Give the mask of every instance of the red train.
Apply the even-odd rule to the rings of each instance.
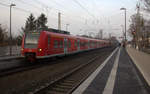
[[[39,58],[45,58],[49,57],[65,55],[70,54],[77,53],[83,51],[99,48],[108,46],[110,45],[109,41],[104,40],[100,40],[88,38],[81,37],[69,35],[65,34],[55,33],[47,31],[42,31],[38,32],[29,32],[24,35],[22,42],[22,52],[21,50],[22,56],[23,56],[27,58],[27,59],[31,61]]]

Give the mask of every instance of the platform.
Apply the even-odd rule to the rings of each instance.
[[[127,48],[126,48],[129,55],[132,59],[135,64],[138,68],[147,82],[149,85],[150,87],[150,54],[145,53],[137,50],[131,47],[132,46],[127,46]]]
[[[9,60],[13,59],[17,59],[22,58],[21,55],[15,55],[9,56],[11,55],[7,55],[5,56],[0,56],[0,61]]]
[[[149,89],[148,83],[145,80],[143,76],[139,70],[136,66],[135,61],[133,64],[133,60],[130,57],[125,49],[126,48],[121,47],[117,47],[112,53],[90,76],[71,94],[150,94]],[[130,51],[127,52],[131,52],[132,51]],[[133,51],[132,53],[134,54]]]

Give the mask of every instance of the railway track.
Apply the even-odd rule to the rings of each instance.
[[[84,79],[88,77],[90,73],[91,73],[101,64],[114,48],[105,48],[103,49],[95,50],[78,54],[73,55],[52,60],[43,60],[46,62],[40,62],[40,64],[34,64],[30,66],[27,66],[27,68],[19,70],[16,72],[7,74],[2,77],[0,77],[1,78],[0,81],[1,85],[0,86],[1,90],[0,91],[1,94],[30,94],[30,92],[37,94],[39,93],[37,91],[43,88],[48,87],[56,87],[55,90],[59,86],[63,88],[67,88],[65,92],[65,93],[62,94],[66,94],[66,92],[67,91],[73,91]],[[51,86],[50,84],[55,83],[65,84],[69,85],[69,83],[67,84],[65,81],[66,79],[68,83],[69,82],[73,82],[72,85],[74,86],[69,86],[69,88],[68,88],[65,86],[61,85]],[[99,63],[89,63],[91,62],[95,62],[97,61],[96,58],[99,59]],[[7,82],[11,84],[10,86],[5,85],[5,82]],[[54,94],[61,94],[56,91],[58,93],[51,93]],[[19,79],[18,79],[18,77],[23,77]],[[19,80],[15,80],[14,82],[14,78]],[[65,79],[63,80],[59,80],[63,78]],[[28,76],[26,79],[26,75]],[[98,57],[96,56],[99,55]],[[51,62],[54,61],[53,63]],[[89,67],[91,68],[86,68]]]
[[[52,63],[50,63],[46,62],[46,60],[40,60],[40,61],[35,63],[31,63],[26,61],[21,61],[19,62],[24,64],[23,65],[12,67],[0,70],[0,77],[1,77],[13,74],[20,72],[27,71],[29,70],[38,68],[43,66],[55,64],[54,60],[52,59],[48,61]],[[41,62],[43,63],[38,63]],[[45,61],[43,62],[41,61]]]
[[[13,74],[20,72],[26,71],[38,68],[44,66],[56,64],[58,60],[55,58],[51,58],[49,59],[39,60],[39,61],[34,63],[30,63],[25,61],[23,61],[23,59],[19,62],[24,64],[16,66],[15,67],[11,67],[6,69],[2,69],[2,71],[0,68],[0,77],[1,77]],[[77,53],[76,55],[72,55],[74,56],[78,56]],[[89,52],[84,52],[87,53]],[[50,62],[52,63],[49,63]]]
[[[76,89],[91,73],[100,65],[100,63],[94,62],[98,59],[102,57],[103,56],[98,55],[96,56],[92,59],[86,63],[82,65],[75,68],[67,73],[51,82],[44,85],[32,92],[29,93],[33,94],[71,94],[75,88]]]

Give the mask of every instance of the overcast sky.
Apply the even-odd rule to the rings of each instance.
[[[0,9],[1,13],[0,18],[0,23],[4,26],[9,28],[9,7],[1,5],[3,4],[10,5],[10,3],[13,3],[17,5],[12,9],[12,31],[14,35],[15,35],[19,34],[20,28],[25,25],[26,18],[31,14],[29,13],[33,13],[35,17],[39,16],[41,12],[42,13],[46,13],[45,14],[48,18],[48,26],[52,28],[56,28],[59,26],[57,25],[58,19],[58,12],[61,12],[62,25],[62,29],[66,31],[66,24],[69,24],[68,28],[71,33],[75,35],[88,34],[88,32],[91,32],[96,33],[101,29],[103,29],[104,37],[108,37],[109,33],[118,37],[122,35],[121,26],[122,25],[124,25],[124,11],[121,11],[120,8],[123,7],[127,8],[127,25],[128,27],[129,23],[130,16],[136,12],[136,6],[137,0],[0,0]]]

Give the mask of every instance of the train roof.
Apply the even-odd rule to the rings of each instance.
[[[107,40],[102,40],[90,38],[83,37],[71,35],[63,34],[62,33],[50,32],[43,30],[45,31],[41,31],[49,34],[53,34],[55,36],[60,36],[70,38],[78,39],[78,38],[82,40],[86,40],[97,41],[103,41],[107,42]]]

